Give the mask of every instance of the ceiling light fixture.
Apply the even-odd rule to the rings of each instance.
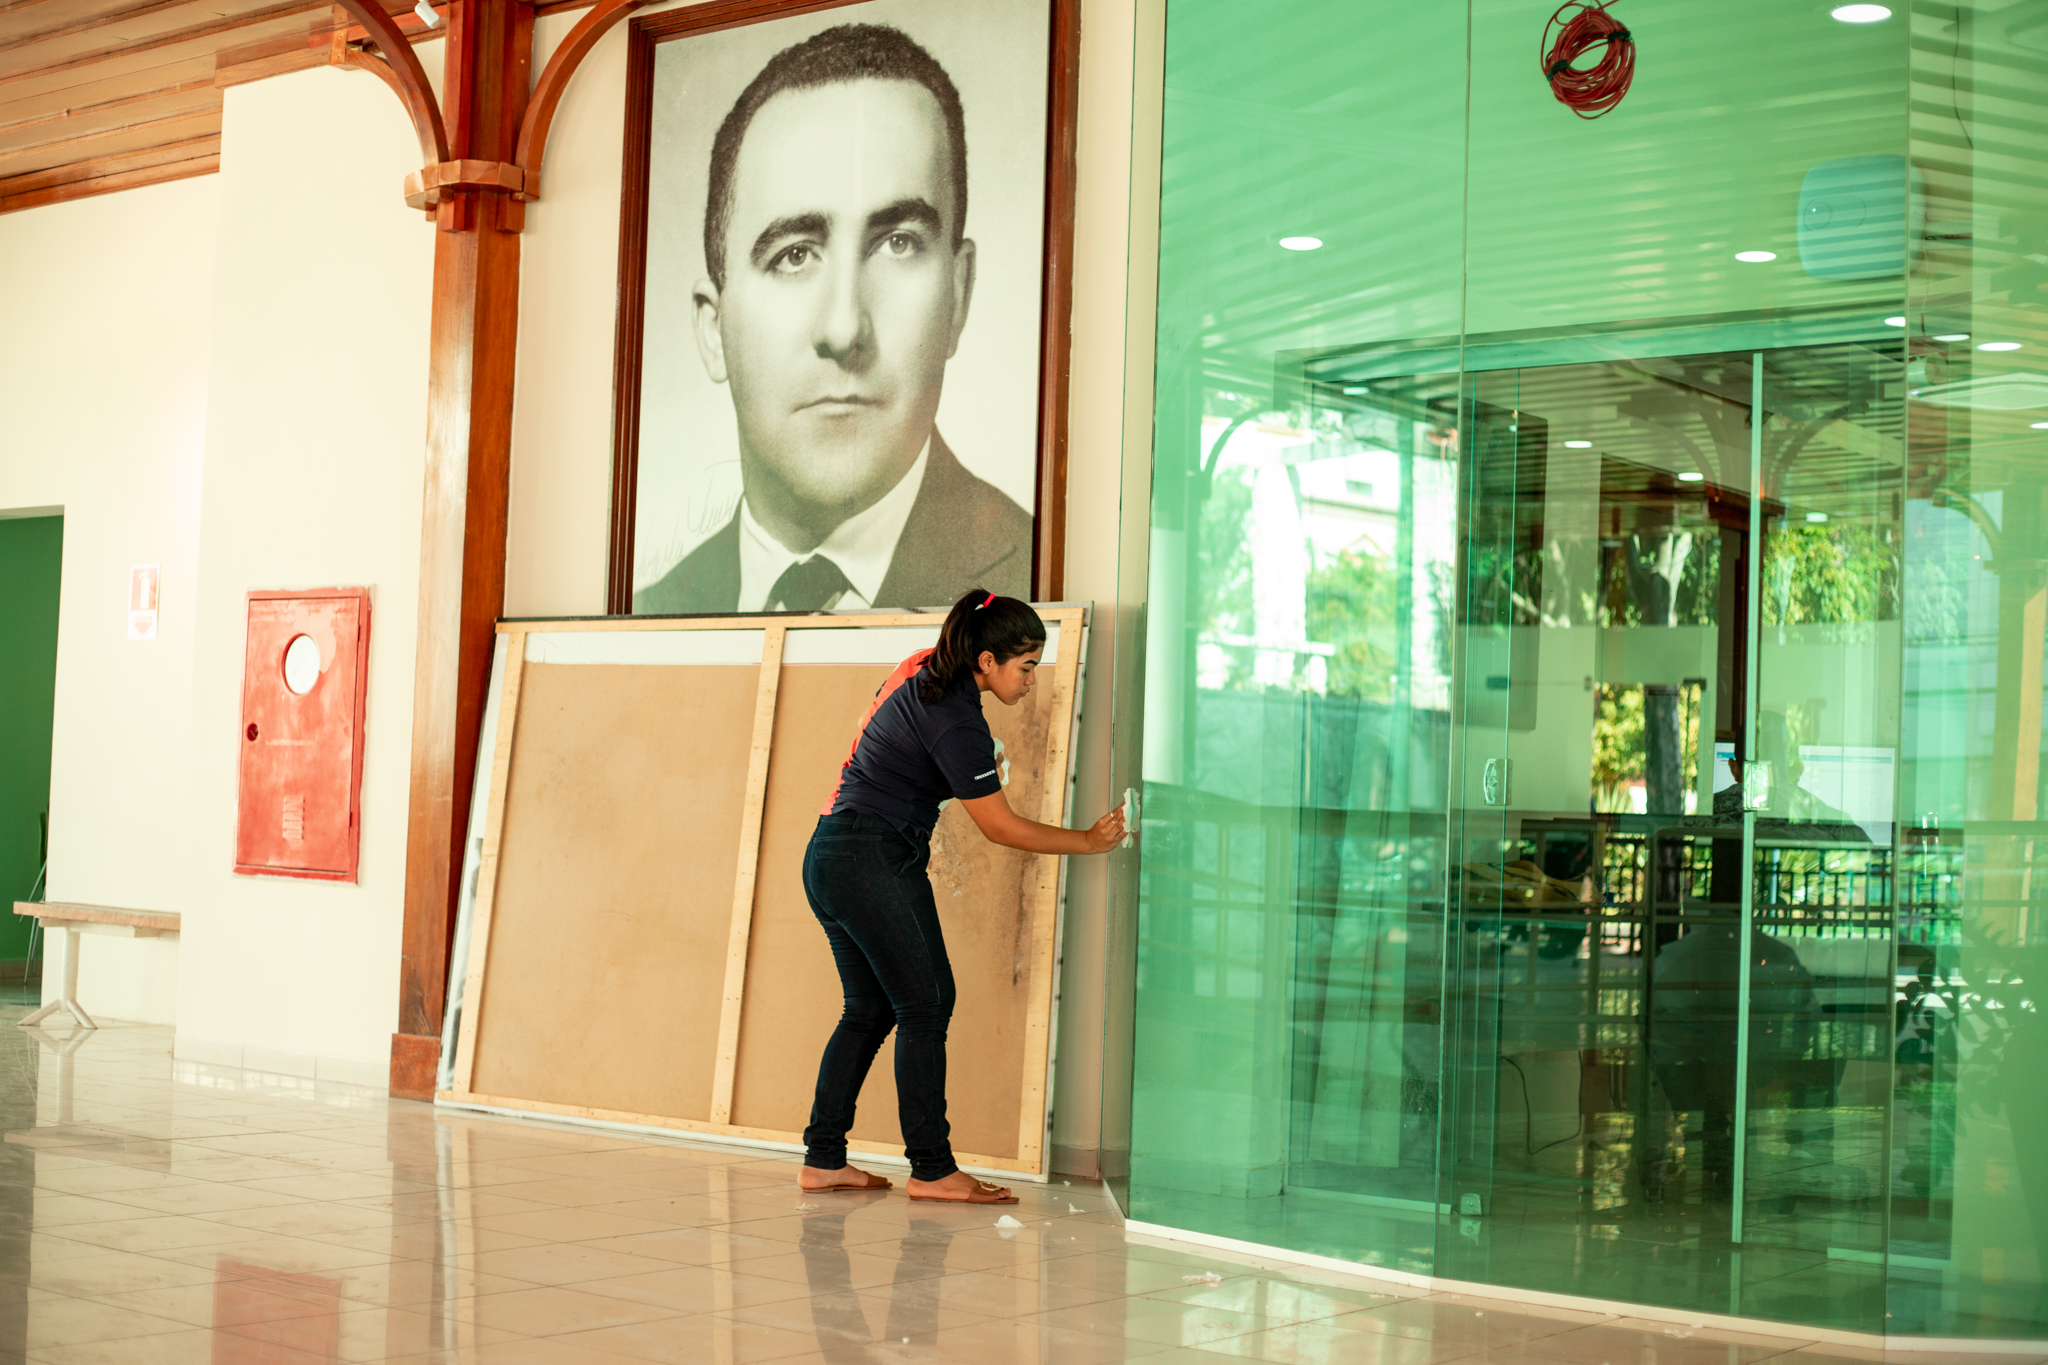
[[[1735,259],[1745,263],[1763,263],[1772,261],[1776,259],[1776,253],[1762,250],[1749,250],[1735,253]]]
[[[2048,430],[2048,421],[2036,422],[2030,424],[2031,429],[2040,430]]]
[[[1904,316],[1896,315],[1888,317],[1883,320],[1885,325],[1895,327],[1903,327],[1907,324]]]
[[[1958,343],[1970,340],[1970,334],[1964,333],[1937,334],[1933,339],[1939,342],[1950,343]]]
[[[1884,5],[1872,3],[1851,3],[1838,6],[1831,10],[1831,17],[1840,22],[1851,24],[1868,24],[1881,22],[1891,17],[1892,11]]]
[[[1677,474],[1678,481],[1692,483],[1703,481],[1705,477],[1703,473],[1696,471],[1688,471]]]
[[[1362,384],[1344,386],[1342,392],[1348,396],[1356,396],[1365,394],[1369,392],[1369,386]]]
[[[1303,252],[1316,250],[1323,246],[1322,239],[1306,235],[1284,237],[1280,239],[1278,244],[1283,248],[1292,251]]]
[[[1811,523],[1826,523],[1829,519],[1829,513],[1816,511],[1805,513],[1805,520]]]
[[[1977,350],[1989,352],[2010,352],[2022,349],[2022,343],[2007,341],[1993,341],[1979,344]]]
[[[1592,445],[1592,441],[1582,440],[1568,440],[1562,443],[1567,449],[1589,449]]]
[[[2007,371],[1920,388],[1911,393],[1925,402],[1946,407],[1996,411],[2022,411],[2048,408],[2048,376],[2028,371]]]

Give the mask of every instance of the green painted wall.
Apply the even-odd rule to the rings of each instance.
[[[31,895],[43,858],[43,820],[49,808],[49,799],[63,520],[60,516],[0,520],[0,893],[5,909]],[[0,916],[0,961],[16,961],[26,956],[30,924],[8,913]]]

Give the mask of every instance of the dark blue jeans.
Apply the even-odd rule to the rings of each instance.
[[[885,819],[865,812],[845,811],[821,817],[807,849],[802,876],[808,899],[829,940],[843,987],[843,1013],[821,1059],[810,1123],[805,1132],[807,1166],[830,1170],[846,1165],[846,1143],[860,1090],[879,1047],[892,1028],[896,1030],[895,1072],[900,1124],[914,1179],[937,1180],[957,1170],[950,1147],[945,1095],[947,1030],[955,1000],[955,988],[928,875],[929,840],[905,834]]]

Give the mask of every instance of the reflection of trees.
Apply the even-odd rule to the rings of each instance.
[[[1891,524],[1827,523],[1791,527],[1766,538],[1761,569],[1763,623],[1774,625],[1868,622],[1898,618],[1900,556]]]
[[[1243,469],[1236,469],[1223,476],[1209,479],[1207,496],[1201,504],[1196,550],[1194,619],[1203,631],[1242,635],[1255,635],[1252,558],[1247,527],[1253,492]],[[1230,650],[1230,668],[1225,687],[1243,687],[1252,672],[1252,650]]]
[[[1359,551],[1344,551],[1310,571],[1307,582],[1309,638],[1336,646],[1328,662],[1327,694],[1385,703],[1394,701],[1399,660],[1399,581],[1392,563]]]
[[[1606,686],[1596,689],[1591,773],[1595,804],[1599,810],[1626,813],[1632,809],[1627,789],[1633,782],[1643,781],[1649,810],[1658,813],[1684,813],[1686,794],[1696,789],[1698,778],[1701,687],[1694,683],[1669,687],[1647,686]],[[1648,719],[1658,714],[1653,707],[1667,692],[1670,697],[1675,737],[1674,770],[1663,778],[1672,789],[1651,790],[1651,752],[1646,732]]]

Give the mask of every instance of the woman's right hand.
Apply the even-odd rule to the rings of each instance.
[[[1106,852],[1119,846],[1126,834],[1123,806],[1113,808],[1092,825],[1084,834],[1086,853],[1093,854]]]

